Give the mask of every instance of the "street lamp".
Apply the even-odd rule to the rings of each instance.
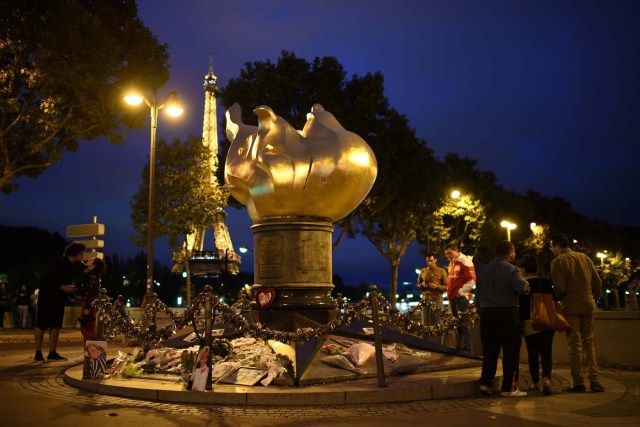
[[[511,239],[511,230],[515,229],[517,226],[517,225],[506,220],[502,220],[500,224],[500,226],[506,229],[507,233],[507,240],[510,241]]]
[[[460,191],[456,190],[453,190],[451,193],[451,198],[456,199],[460,198],[461,194]]]
[[[604,260],[607,256],[607,254],[602,252],[598,252],[596,255],[601,261],[601,266],[605,265],[604,264]]]
[[[253,250],[244,245],[240,245],[242,246],[239,246],[239,252],[243,254],[246,254],[248,252],[253,252]]]
[[[180,116],[183,111],[182,107],[178,104],[176,91],[172,91],[167,94],[161,102],[158,103],[157,90],[154,90],[152,99],[148,99],[138,93],[130,93],[125,96],[124,101],[131,105],[136,106],[144,102],[150,109],[151,124],[150,145],[149,168],[149,192],[148,207],[147,230],[147,259],[146,294],[152,294],[153,276],[153,207],[154,185],[155,165],[156,135],[158,119],[158,111],[166,107],[166,112],[171,116]]]

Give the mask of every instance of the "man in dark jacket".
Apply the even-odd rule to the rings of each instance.
[[[68,360],[56,352],[60,329],[63,324],[65,301],[68,295],[73,294],[74,290],[73,279],[73,264],[82,261],[85,244],[74,242],[65,247],[64,256],[57,260],[44,277],[40,289],[38,301],[38,317],[34,332],[36,350],[34,358],[35,361],[45,361],[41,351],[44,331],[49,328],[49,352],[47,360]]]
[[[519,296],[529,293],[529,284],[523,277],[519,269],[511,263],[515,258],[515,250],[513,244],[509,241],[500,241],[496,246],[496,257],[481,270],[477,278],[476,289],[476,298],[479,305],[480,326],[483,351],[483,362],[480,383],[480,389],[483,394],[491,394],[493,381],[496,373],[498,358],[501,348],[503,353],[503,377],[501,389],[502,397],[522,397],[528,394],[519,390],[516,385],[518,376],[519,352],[522,336],[519,314]]]

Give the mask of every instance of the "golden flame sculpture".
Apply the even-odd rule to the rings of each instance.
[[[225,182],[232,196],[245,205],[253,221],[271,217],[286,216],[309,216],[327,218],[334,222],[346,216],[358,206],[371,189],[377,174],[377,162],[373,151],[361,137],[343,128],[333,115],[317,103],[312,107],[303,130],[296,130],[267,106],[259,106],[254,111],[258,117],[258,127],[242,123],[240,106],[236,103],[226,111],[227,124],[226,133],[231,143],[225,166]]]

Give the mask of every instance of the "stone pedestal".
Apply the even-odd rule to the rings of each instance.
[[[334,227],[328,218],[287,216],[288,217],[272,217],[259,220],[251,227],[254,235],[254,289],[265,287],[275,289],[276,297],[269,310],[326,310],[333,311],[336,307],[336,303],[331,297],[331,292],[334,286],[332,282],[332,234]]]

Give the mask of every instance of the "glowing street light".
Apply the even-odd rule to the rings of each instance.
[[[511,230],[513,230],[518,227],[517,226],[517,225],[506,220],[502,220],[500,224],[500,226],[506,229],[507,233],[507,240],[510,241],[511,239]]]
[[[239,252],[243,254],[246,254],[248,252],[253,252],[253,250],[244,245],[241,245],[239,248]]]
[[[167,113],[172,116],[180,116],[183,111],[177,100],[177,93],[174,91],[169,92],[160,103],[158,102],[157,93],[154,89],[152,98],[148,99],[144,96],[138,93],[129,93],[123,98],[129,105],[136,106],[144,102],[150,109],[151,124],[149,168],[149,191],[148,208],[147,231],[147,264],[146,289],[147,295],[152,293],[153,277],[153,209],[154,186],[155,164],[156,136],[159,110],[165,108]]]
[[[600,259],[601,263],[601,266],[605,265],[604,264],[604,260],[607,256],[607,254],[602,252],[599,252],[595,255]]]
[[[453,190],[451,193],[451,198],[456,199],[460,198],[461,194],[460,191],[456,190]]]

